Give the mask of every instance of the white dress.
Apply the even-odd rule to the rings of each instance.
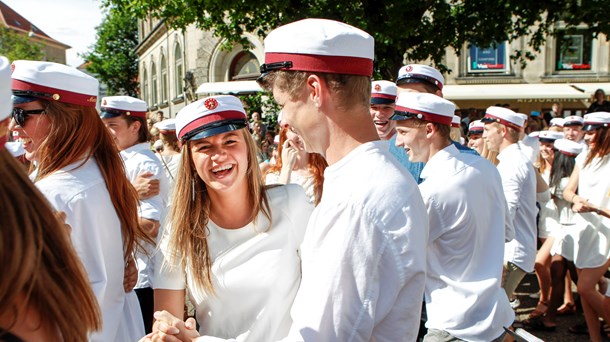
[[[554,197],[540,204],[539,219],[539,237],[544,238],[561,236],[562,234],[559,230],[563,229],[563,225],[572,225],[572,216],[571,203],[567,201],[563,198],[563,191],[567,185],[570,177],[563,177],[557,186],[553,186],[549,188],[549,193]],[[548,175],[542,177],[549,183]]]
[[[195,285],[190,271],[185,272],[178,266],[170,266],[167,258],[161,262],[156,262],[155,289],[181,290],[185,288],[185,278],[188,285],[190,298],[195,307],[202,337],[198,341],[225,339],[233,339],[239,341],[275,341],[287,335],[291,322],[289,311],[301,280],[300,257],[300,246],[313,206],[307,202],[303,191],[297,184],[270,188],[267,193],[270,201],[273,225],[269,228],[269,222],[261,212],[255,222],[238,229],[224,229],[209,221],[208,228],[208,245],[212,262],[212,280],[216,294],[208,295]],[[156,254],[162,259],[168,252],[167,247],[168,235],[164,235],[161,244],[162,253]]]
[[[139,303],[135,292],[125,293],[123,287],[124,270],[123,243],[120,221],[116,213],[100,171],[94,158],[89,158],[82,167],[76,162],[36,182],[36,185],[55,209],[66,213],[66,223],[71,226],[71,237],[72,243],[85,268],[92,288],[101,310],[102,318],[102,331],[91,334],[90,341],[138,341],[145,333]],[[78,303],[66,303],[66,305],[78,305]]]
[[[610,257],[610,220],[593,212],[587,213],[574,213],[573,219],[574,225],[566,230],[565,234],[553,247],[552,252],[557,253],[574,262],[577,268],[594,268],[602,266]],[[578,196],[585,198],[591,203],[603,209],[610,209],[610,155],[600,158],[594,158],[589,165],[585,166],[586,153],[581,153],[576,159],[576,165],[579,169],[578,186]]]

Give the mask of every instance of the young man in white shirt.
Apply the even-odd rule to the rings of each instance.
[[[395,114],[390,118],[397,123],[397,145],[407,150],[410,160],[425,163],[421,176],[423,180],[419,187],[428,211],[429,221],[429,238],[427,246],[427,270],[425,294],[428,332],[423,341],[502,341],[505,335],[504,328],[511,325],[514,319],[514,313],[501,286],[504,242],[507,209],[500,176],[495,166],[485,159],[475,155],[460,153],[450,140],[450,132],[455,104],[430,93],[405,93],[399,94]]]
[[[389,119],[394,113],[397,91],[396,83],[384,80],[379,81],[373,81],[372,85],[370,103],[370,113],[376,128],[378,135],[381,140],[389,140],[394,137],[396,133],[395,122]]]
[[[164,217],[167,204],[169,186],[160,161],[150,149],[150,136],[146,122],[147,105],[144,101],[128,96],[103,97],[101,105],[101,118],[113,137],[125,165],[126,176],[133,184],[137,177],[143,173],[152,174],[152,178],[159,180],[159,194],[146,199],[140,199],[139,214],[140,225],[153,240],[157,239],[161,221]],[[155,246],[143,242],[149,255],[137,252],[136,257],[138,268],[138,281],[134,289],[139,299],[145,326],[146,333],[152,332],[153,306],[154,301],[152,281],[154,267],[152,263]]]
[[[481,120],[484,124],[483,138],[486,142],[490,150],[499,152],[498,159],[500,161],[497,167],[501,177],[504,192],[508,206],[510,219],[514,228],[513,236],[509,233],[506,237],[505,253],[506,271],[503,286],[514,308],[519,305],[513,293],[527,272],[533,272],[537,243],[536,217],[537,213],[536,200],[536,172],[533,166],[518,144],[520,132],[524,126],[525,120],[515,112],[507,108],[492,106],[487,109],[485,116]]]
[[[282,107],[283,119],[303,140],[307,151],[323,154],[330,165],[325,172],[324,193],[310,220],[302,247],[302,281],[291,312],[293,323],[287,341],[411,341],[415,339],[419,323],[425,276],[425,249],[428,227],[424,204],[413,179],[388,152],[386,144],[380,141],[369,112],[369,103],[374,51],[373,38],[365,32],[340,22],[321,19],[305,19],[281,27],[271,32],[265,40],[265,63],[261,67],[261,84],[274,95],[276,102]]]

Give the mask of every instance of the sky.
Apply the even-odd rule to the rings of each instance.
[[[0,0],[10,7],[47,34],[47,35],[56,40],[72,47],[66,51],[67,64],[75,67],[83,63],[82,58],[78,57],[78,53],[83,53],[89,50],[89,47],[95,42],[96,34],[95,27],[101,23],[103,14],[100,8],[101,4],[101,0]]]

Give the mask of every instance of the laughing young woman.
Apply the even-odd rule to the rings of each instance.
[[[256,146],[247,128],[246,114],[238,98],[231,96],[214,96],[194,102],[179,112],[176,121],[177,136],[183,143],[181,159],[170,217],[171,228],[166,229],[160,245],[163,262],[156,262],[155,283],[155,310],[166,310],[155,314],[157,321],[153,330],[144,340],[152,340],[165,333],[174,334],[183,341],[200,335],[211,337],[244,341],[273,341],[286,336],[291,323],[289,311],[300,282],[300,263],[299,250],[309,216],[314,207],[307,202],[304,192],[297,184],[267,188],[263,184],[256,156]],[[190,299],[195,306],[200,330],[184,329],[183,314],[185,286],[188,286]]]

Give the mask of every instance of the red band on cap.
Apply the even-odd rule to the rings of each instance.
[[[195,129],[217,121],[227,120],[234,119],[246,119],[246,115],[242,112],[238,111],[224,111],[199,117],[193,121],[183,127],[178,134],[178,138],[182,139],[184,135],[191,131]]]
[[[40,85],[30,83],[15,79],[12,79],[12,90],[30,91],[49,94],[49,98],[42,98],[40,99],[54,100],[61,102],[90,107],[95,107],[97,102],[97,96],[90,95],[72,92],[60,89],[52,88]]]
[[[396,95],[392,95],[379,93],[372,93],[371,97],[374,98],[382,98],[394,100],[398,97]]]
[[[133,111],[121,109],[114,108],[108,107],[104,107],[103,106],[102,111],[106,110],[110,110],[114,111],[121,112],[121,114],[128,116],[140,117],[141,118],[146,118],[146,116],[147,112],[137,111]]]
[[[159,133],[162,134],[167,135],[176,133],[175,132],[175,130],[159,130]]]
[[[0,122],[0,148],[3,148],[5,144],[8,140],[8,127],[10,120],[10,116],[5,119],[1,121]]]
[[[283,70],[290,70],[316,72],[321,72],[339,74],[359,75],[371,77],[373,70],[373,61],[367,58],[347,56],[308,55],[302,54],[280,53],[265,53],[265,64],[288,61],[292,62],[292,68],[283,68]]]
[[[395,111],[402,111],[416,114],[420,114],[423,115],[425,121],[428,121],[437,123],[441,124],[450,125],[452,124],[453,117],[446,116],[433,113],[426,112],[405,107],[397,106],[396,107]]]
[[[522,129],[522,127],[516,124],[511,122],[497,117],[488,113],[486,113],[484,117],[485,118],[491,118],[495,120],[497,122],[506,126],[507,126],[520,130]]]

